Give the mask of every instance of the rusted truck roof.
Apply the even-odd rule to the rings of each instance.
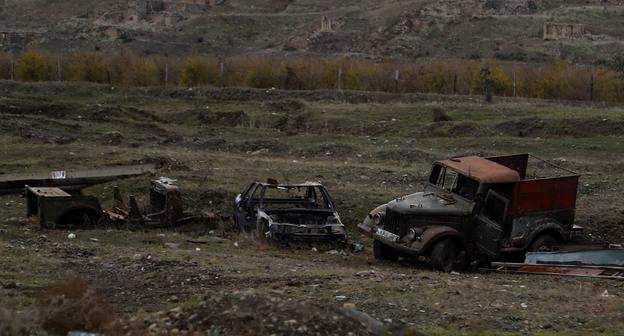
[[[520,174],[516,171],[500,164],[477,156],[469,156],[465,157],[462,157],[438,161],[439,164],[446,166],[460,173],[483,183],[493,184],[496,183],[508,183],[517,182],[521,180]]]

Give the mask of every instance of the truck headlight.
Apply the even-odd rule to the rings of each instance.
[[[379,226],[383,224],[384,222],[385,213],[377,213],[373,215],[371,219],[376,226]]]

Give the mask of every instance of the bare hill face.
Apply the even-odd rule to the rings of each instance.
[[[193,51],[222,55],[246,53],[280,55],[354,55],[370,58],[390,57],[408,60],[419,58],[477,58],[494,57],[505,60],[541,61],[553,56],[584,63],[604,62],[623,49],[624,27],[621,23],[624,12],[624,5],[615,0],[508,0],[447,0],[443,1],[411,0],[374,1],[370,0],[313,1],[309,0],[97,0],[0,0],[0,49],[15,51],[31,46],[53,51],[84,49],[116,50],[123,48],[155,53],[180,54]],[[561,22],[566,25],[544,25]]]

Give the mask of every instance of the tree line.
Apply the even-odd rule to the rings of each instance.
[[[113,53],[77,51],[59,55],[52,55],[30,48],[20,54],[0,53],[0,79],[23,81],[83,81],[122,86],[169,86],[192,87],[208,86],[225,87],[277,88],[291,90],[350,90],[445,94],[513,96],[552,99],[614,101],[624,101],[624,61],[622,57],[614,59],[613,64],[597,65],[572,65],[559,60],[541,64],[512,63],[493,60],[461,60],[427,61],[421,60],[411,63],[402,63],[390,61],[376,62],[342,57],[281,59],[257,56],[239,56],[224,58],[194,53],[184,56],[168,57],[160,55],[144,55],[127,51]]]

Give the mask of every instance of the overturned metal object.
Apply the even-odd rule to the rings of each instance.
[[[148,173],[154,173],[157,169],[156,165],[150,164],[140,165],[124,166],[98,169],[75,171],[55,171],[48,173],[18,174],[0,174],[0,194],[6,194],[19,193],[23,191],[25,186],[36,187],[58,187],[66,190],[79,190],[89,186],[127,178],[139,176]]]
[[[135,196],[130,195],[128,205],[123,201],[119,187],[114,187],[113,191],[114,205],[113,209],[105,212],[109,219],[115,224],[126,225],[130,227],[153,228],[172,228],[190,224],[198,224],[203,225],[216,223],[219,218],[214,212],[194,213],[186,213],[180,191],[175,180],[163,177],[159,179],[151,181],[148,210],[142,211],[139,206]]]
[[[102,215],[102,209],[99,201],[96,197],[77,194],[72,195],[59,188],[51,187],[34,187],[26,186],[25,194],[26,200],[27,216],[38,216],[41,227],[52,228],[57,228],[75,225],[83,226],[96,224]]]

